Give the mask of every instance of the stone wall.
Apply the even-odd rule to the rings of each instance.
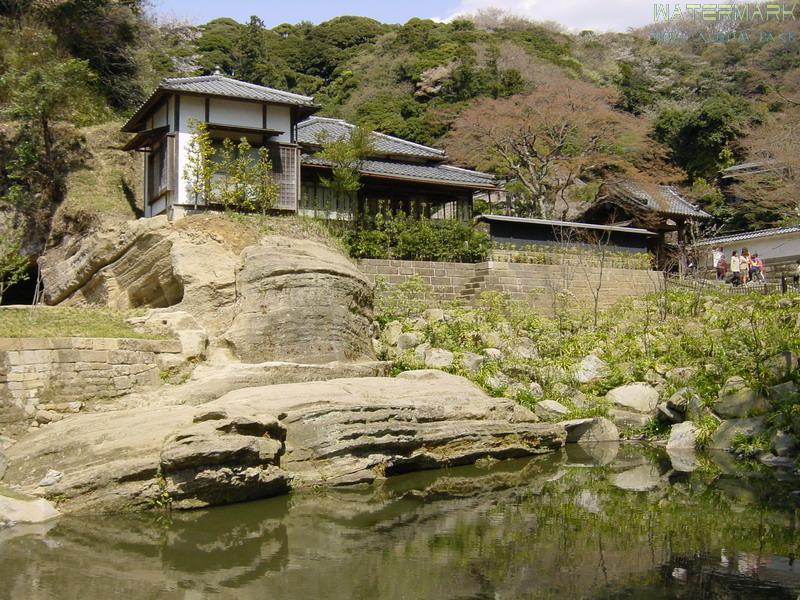
[[[77,412],[82,402],[96,402],[114,398],[146,386],[161,384],[161,366],[174,363],[181,357],[182,345],[178,340],[156,340],[101,338],[0,338],[0,403],[23,409],[30,417],[43,410],[58,412]]]
[[[472,301],[484,291],[498,291],[506,293],[514,299],[527,301],[544,312],[552,312],[556,302],[562,302],[566,297],[573,305],[593,306],[593,293],[599,287],[599,306],[605,309],[625,297],[641,295],[660,289],[663,282],[662,272],[639,269],[622,269],[587,265],[561,264],[555,265],[515,263],[491,261],[473,264],[391,260],[361,259],[358,266],[374,281],[382,280],[391,286],[403,283],[416,276],[431,287],[437,299],[441,301],[461,300]]]

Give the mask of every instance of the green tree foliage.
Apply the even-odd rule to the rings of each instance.
[[[318,141],[323,147],[316,156],[328,162],[331,166],[332,177],[320,177],[320,181],[324,186],[343,193],[351,193],[361,189],[360,174],[361,163],[374,151],[371,130],[361,127],[354,127],[347,138],[329,139],[323,135]]]
[[[760,121],[759,113],[745,100],[725,93],[707,99],[693,107],[669,106],[662,109],[656,118],[653,129],[654,138],[670,147],[674,161],[688,172],[691,179],[699,177],[711,178],[722,168],[732,165],[742,154],[735,141],[745,133],[747,127]]]
[[[19,236],[5,234],[0,237],[0,302],[2,302],[3,295],[11,286],[17,283],[28,279],[27,271],[29,264],[29,259],[20,254],[21,246],[21,241]]]
[[[265,147],[253,148],[246,138],[241,138],[238,142],[226,137],[220,146],[215,146],[205,123],[194,120],[190,124],[193,133],[187,149],[187,164],[182,175],[187,183],[187,191],[194,204],[219,205],[232,210],[264,213],[276,204],[279,194],[279,185],[275,180],[269,150]]]
[[[620,92],[620,98],[617,103],[617,107],[628,112],[638,115],[652,105],[656,98],[653,81],[638,67],[630,62],[621,62],[619,68],[619,73],[615,81],[616,86]]]

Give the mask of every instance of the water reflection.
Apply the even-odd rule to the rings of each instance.
[[[800,592],[800,569],[794,560],[799,544],[795,509],[789,504],[788,493],[799,486],[762,469],[749,469],[707,456],[692,457],[692,470],[675,468],[669,456],[655,449],[611,445],[583,448],[575,446],[551,456],[391,478],[381,486],[357,491],[330,491],[166,517],[150,515],[68,518],[43,526],[0,531],[0,598],[66,598],[343,598],[435,599],[524,598],[796,598]]]

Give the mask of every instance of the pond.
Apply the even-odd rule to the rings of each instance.
[[[203,511],[122,516],[66,517],[48,524],[0,530],[0,598],[29,599],[79,598],[87,600],[112,598],[367,599],[674,598],[799,598],[800,566],[794,559],[800,549],[798,513],[789,493],[800,488],[793,475],[735,463],[728,455],[700,456],[692,473],[676,472],[664,451],[644,446],[603,445],[599,450],[573,446],[552,455],[394,477],[379,486],[357,490],[326,490]]]

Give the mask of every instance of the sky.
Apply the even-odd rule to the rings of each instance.
[[[297,0],[293,1],[249,0],[151,0],[156,13],[164,17],[203,23],[217,17],[227,16],[243,22],[251,15],[257,15],[270,27],[286,22],[295,23],[305,20],[317,23],[341,15],[355,15],[371,17],[385,23],[403,23],[413,17],[439,19],[444,20],[460,14],[493,7],[538,21],[555,21],[573,30],[592,29],[599,31],[621,31],[653,22],[654,2],[646,0],[328,0]]]

